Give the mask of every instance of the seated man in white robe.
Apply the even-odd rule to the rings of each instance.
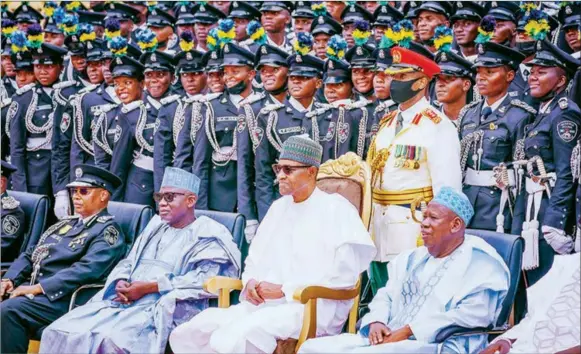
[[[194,211],[200,181],[195,175],[180,169],[168,167],[165,172],[160,193],[155,193],[154,198],[159,205],[159,215],[154,216],[135,243],[129,255],[116,266],[107,279],[104,289],[95,295],[86,305],[76,308],[46,328],[42,335],[40,353],[124,353],[164,353],[171,330],[177,325],[190,319],[208,306],[209,298],[214,296],[202,290],[204,281],[216,275],[235,276],[240,275],[240,253],[228,229],[219,223],[207,217],[195,218]]]
[[[271,353],[276,349],[278,339],[298,338],[302,326],[304,306],[292,298],[295,290],[308,286],[315,285],[339,289],[355,286],[361,272],[365,270],[376,253],[373,243],[354,206],[345,198],[337,194],[328,194],[316,188],[316,178],[322,155],[322,147],[305,135],[291,137],[284,142],[278,164],[273,166],[279,185],[282,197],[273,204],[259,227],[250,247],[242,278],[244,288],[240,297],[241,303],[225,309],[213,308],[207,309],[187,323],[177,327],[170,336],[171,349],[176,353]],[[317,335],[332,335],[340,332],[348,315],[352,301],[318,300]]]
[[[548,273],[527,290],[528,312],[525,318],[518,324],[497,338],[484,350],[481,354],[532,353],[581,353],[580,340],[581,322],[580,315],[581,309],[580,288],[581,270],[580,266],[581,260],[580,252],[570,255],[556,255],[552,266]]]
[[[494,325],[509,287],[509,272],[503,260],[491,246],[480,238],[465,234],[465,228],[473,214],[473,208],[465,195],[449,187],[442,187],[439,193],[429,204],[423,220],[421,230],[424,246],[399,254],[389,265],[389,279],[385,287],[380,289],[369,306],[370,312],[362,318],[359,333],[307,340],[300,348],[300,353],[436,353],[442,350],[447,353],[471,353],[483,348],[488,343],[485,335],[454,336],[443,343],[434,343],[440,330],[450,326],[460,326],[465,328],[486,327]]]

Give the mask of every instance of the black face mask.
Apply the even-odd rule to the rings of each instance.
[[[526,42],[520,42],[516,43],[516,49],[526,56],[529,56],[535,53],[535,41],[528,41]]]
[[[274,90],[269,91],[265,89],[265,91],[274,96],[275,96],[282,93],[287,91],[288,87],[288,86],[285,80],[285,84],[279,88]]]
[[[239,83],[234,86],[230,88],[226,87],[226,89],[229,94],[233,94],[237,95],[240,94],[246,89],[247,85],[245,81],[240,81]]]
[[[414,80],[404,81],[392,80],[390,87],[391,99],[395,102],[399,104],[403,103],[409,100],[415,96],[419,92],[412,89],[413,84],[422,78],[418,78]]]

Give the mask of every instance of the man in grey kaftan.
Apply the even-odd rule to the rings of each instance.
[[[40,353],[85,353],[106,352],[163,353],[170,333],[176,326],[188,320],[207,307],[211,295],[203,290],[203,281],[218,274],[238,278],[240,271],[240,254],[232,239],[231,233],[222,225],[206,217],[194,218],[193,214],[199,181],[194,175],[179,169],[167,168],[161,190],[155,197],[160,206],[160,215],[153,218],[136,242],[127,258],[120,262],[109,275],[104,289],[94,296],[89,303],[73,310],[46,328],[42,336]],[[184,218],[193,218],[187,225],[179,221]]]

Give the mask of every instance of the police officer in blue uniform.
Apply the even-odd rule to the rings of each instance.
[[[87,51],[85,38],[90,38],[91,35],[95,35],[92,25],[79,24],[78,27],[85,25],[85,32],[78,31],[66,37],[65,41],[70,57],[84,62],[82,71],[75,70],[74,80],[60,82],[54,85],[53,102],[54,100],[53,120],[51,172],[55,202],[54,212],[57,217],[62,218],[70,213],[69,201],[66,186],[70,181],[70,167],[71,145],[73,138],[73,125],[72,123],[74,114],[72,105],[79,91],[92,85],[87,81],[86,66]]]
[[[11,162],[18,170],[12,175],[14,190],[53,196],[51,180],[51,146],[53,123],[52,113],[53,103],[52,97],[55,84],[62,69],[62,58],[66,54],[66,50],[43,42],[39,47],[31,49],[37,82],[23,87],[18,90],[8,110],[7,117],[10,122],[10,140]]]
[[[286,62],[288,69],[288,86],[289,96],[282,102],[273,102],[263,107],[258,113],[254,136],[256,145],[255,158],[256,184],[256,198],[258,217],[260,221],[264,218],[271,204],[280,197],[276,181],[276,176],[271,166],[278,160],[282,145],[289,137],[305,133],[305,114],[314,107],[316,90],[322,85],[322,72],[324,68],[324,61],[311,54],[303,55],[297,53],[287,57]],[[283,65],[281,60],[285,57],[280,49],[270,46],[266,46],[266,54],[260,49],[261,54],[257,58],[258,67],[280,64]]]
[[[293,21],[293,27],[296,32],[309,32],[309,30],[315,17],[315,12],[312,8],[312,5],[317,4],[310,1],[297,1],[293,10],[291,14]]]
[[[2,51],[0,55],[1,55],[3,63],[2,66],[2,75],[0,91],[0,99],[4,100],[9,98],[13,96],[18,87],[16,83],[16,73],[12,70],[13,71],[6,70],[4,63],[8,62],[12,56],[12,51],[11,49],[12,43],[11,39],[3,36],[1,38]],[[9,22],[9,26],[14,27],[16,26],[15,23],[10,20],[3,22]]]
[[[355,102],[351,100],[353,86],[351,80],[351,69],[349,64],[342,58],[331,53],[341,53],[341,48],[346,49],[345,40],[336,34],[328,41],[329,49],[327,53],[329,60],[325,62],[323,82],[325,86],[325,96],[329,104],[315,104],[315,109],[305,115],[307,120],[305,125],[306,131],[313,140],[321,144],[323,148],[322,162],[332,159],[336,159],[350,151],[354,152],[363,158],[365,147],[365,136],[367,128],[367,122],[364,118],[369,118],[358,114],[350,114],[353,109],[364,107],[368,101],[361,101]]]
[[[15,9],[13,14],[15,22],[18,24],[19,29],[26,30],[30,25],[35,24],[40,24],[43,18],[43,15],[27,3],[23,3]]]
[[[75,181],[68,185],[73,196],[76,215],[62,220],[48,228],[36,245],[20,255],[4,275],[0,287],[0,295],[4,297],[10,294],[10,298],[0,303],[0,318],[2,334],[0,350],[4,353],[26,353],[29,340],[45,327],[67,312],[72,294],[75,290],[84,285],[103,281],[119,260],[125,255],[126,247],[124,235],[112,216],[107,211],[107,206],[111,192],[122,182],[118,178],[107,171],[93,166],[79,165],[74,168]]]
[[[207,76],[204,70],[208,59],[202,53],[194,49],[193,35],[192,31],[187,30],[181,33],[180,43],[181,51],[175,56],[177,74],[186,94],[182,96],[176,94],[165,97],[161,100],[162,106],[159,111],[156,124],[158,126],[154,138],[154,190],[159,190],[162,181],[165,168],[173,165],[178,136],[185,124],[190,125],[193,105],[197,103],[203,92],[206,88]]]
[[[258,44],[251,39],[250,39],[246,29],[248,25],[251,21],[260,21],[261,13],[258,9],[254,7],[247,2],[243,1],[231,1],[228,18],[233,20],[235,25],[236,33],[235,41],[236,41],[242,46],[246,46],[251,52],[255,53],[258,48]]]
[[[174,16],[163,10],[158,5],[147,12],[148,14],[146,22],[147,28],[151,29],[156,35],[158,41],[157,50],[174,55],[178,49],[178,42],[177,37],[173,31],[176,20]]]
[[[353,47],[355,43],[353,36],[353,33],[355,29],[355,24],[359,21],[364,21],[368,23],[368,24],[374,21],[374,16],[362,6],[356,4],[352,4],[345,7],[341,14],[341,20],[343,27],[343,36],[345,39],[349,48]]]
[[[550,269],[555,253],[564,254],[568,253],[573,249],[572,228],[574,224],[575,194],[571,164],[572,153],[580,134],[581,112],[578,106],[566,96],[566,88],[569,81],[576,71],[579,64],[575,59],[545,39],[537,42],[535,58],[530,62],[532,65],[530,83],[532,96],[540,101],[539,111],[533,122],[526,126],[523,141],[516,146],[515,159],[524,162],[519,170],[519,184],[517,204],[515,209],[512,230],[512,234],[521,234],[525,241],[525,251],[523,257],[523,266],[529,286],[533,284]]]
[[[3,160],[1,162],[0,192],[1,196],[0,216],[2,228],[0,233],[1,237],[1,254],[2,262],[11,262],[18,257],[26,231],[25,216],[24,212],[20,206],[21,203],[7,193],[7,189],[10,176],[16,169],[15,167]]]
[[[136,101],[126,105],[122,108],[118,123],[120,128],[119,139],[113,149],[111,164],[111,171],[123,181],[122,186],[114,195],[114,200],[138,204],[154,206],[153,195],[154,191],[153,178],[154,164],[153,160],[154,144],[154,138],[159,110],[161,106],[160,100],[168,94],[173,77],[174,69],[174,57],[170,54],[158,50],[143,52],[140,61],[145,69],[145,86],[146,90],[143,94],[143,101]],[[147,29],[142,31],[138,37],[140,41],[139,45],[145,48],[142,41],[146,33],[154,34]]]
[[[129,110],[143,104],[142,100],[143,90],[143,73],[146,69],[139,60],[135,59],[135,55],[131,55],[130,46],[124,38],[120,37],[116,37],[111,40],[109,46],[114,57],[110,65],[111,74],[115,83],[115,94],[122,104],[108,104],[100,108],[99,112],[95,116],[97,119],[92,131],[93,148],[95,161],[96,166],[106,169],[110,169],[112,156],[115,145],[120,138],[122,131],[119,122],[119,115]],[[127,52],[128,55],[121,54]]]
[[[474,206],[475,214],[469,226],[476,229],[496,230],[498,232],[509,232],[511,225],[511,215],[514,208],[514,199],[513,190],[516,178],[515,171],[510,164],[513,160],[513,153],[517,141],[522,138],[524,126],[534,119],[535,110],[523,102],[510,96],[508,92],[510,83],[524,56],[517,51],[495,43],[490,42],[477,45],[479,54],[475,62],[477,70],[477,80],[483,100],[472,102],[463,109],[458,118],[461,143],[462,166],[464,173],[463,190]]]
[[[393,25],[404,18],[404,16],[402,12],[394,7],[387,3],[385,4],[380,4],[380,7],[376,8],[373,14],[374,20],[371,24],[374,34],[374,38],[376,43],[380,43],[382,37],[386,30]]]
[[[208,33],[215,25],[219,20],[225,18],[227,15],[215,7],[209,4],[199,3],[194,6],[191,11],[193,13],[194,33],[197,40],[197,45],[195,49],[202,52],[205,52],[209,50],[206,40]]]

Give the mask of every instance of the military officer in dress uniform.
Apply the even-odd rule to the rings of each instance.
[[[175,70],[172,55],[158,50],[145,51],[140,60],[145,69],[144,85],[146,90],[143,94],[143,100],[138,100],[125,105],[118,116],[118,124],[120,132],[119,139],[114,145],[110,170],[122,180],[122,186],[113,196],[114,200],[138,204],[154,206],[153,196],[154,190],[153,180],[154,162],[153,156],[154,148],[154,136],[156,128],[156,123],[162,99],[168,94]],[[146,50],[147,46],[142,41],[149,31],[148,38],[154,38],[151,31],[145,29],[138,36],[140,46]]]
[[[0,215],[2,228],[1,229],[1,254],[2,262],[11,262],[18,257],[27,228],[25,222],[25,216],[24,212],[20,206],[21,203],[7,193],[7,189],[10,176],[16,169],[15,167],[3,160],[1,162],[2,170],[1,168],[0,189],[1,198]]]
[[[298,52],[287,57],[288,75],[288,88],[289,96],[286,100],[265,105],[260,111],[256,119],[257,123],[253,133],[256,145],[255,157],[256,183],[256,199],[259,221],[264,218],[271,204],[280,197],[276,182],[276,176],[272,168],[278,159],[283,144],[289,137],[306,133],[305,120],[305,114],[314,108],[316,91],[322,86],[322,74],[324,67],[324,61],[311,54],[302,54]],[[257,60],[259,70],[264,67],[264,71],[279,62],[283,57],[281,50],[267,45],[265,55],[260,48],[260,54]],[[268,89],[268,83],[264,86]]]
[[[126,247],[124,235],[112,216],[107,211],[107,206],[111,192],[122,182],[118,178],[107,171],[93,166],[79,165],[74,168],[75,181],[69,184],[75,207],[75,216],[64,219],[49,227],[39,240],[38,244],[21,254],[4,275],[0,285],[0,296],[10,298],[0,303],[0,320],[2,328],[1,351],[5,353],[26,353],[29,340],[40,330],[67,312],[72,294],[75,290],[84,285],[103,281],[119,260],[125,255]]]
[[[185,91],[184,97],[174,94],[164,98],[160,101],[162,105],[159,111],[157,119],[159,123],[154,137],[154,190],[160,190],[165,168],[173,165],[178,136],[184,125],[190,126],[193,105],[199,104],[199,100],[206,89],[207,76],[204,70],[206,65],[207,56],[197,50],[193,49],[195,45],[192,31],[187,30],[182,32],[179,45],[182,50],[175,56],[177,74]]]
[[[435,94],[436,100],[432,101],[433,105],[440,110],[458,127],[459,122],[458,118],[460,112],[467,104],[471,102],[470,98],[475,81],[474,74],[472,67],[473,63],[462,56],[452,51],[451,46],[453,39],[451,35],[452,30],[440,27],[436,29],[436,36],[434,42],[439,43],[435,46],[438,51],[435,58],[436,61],[440,67],[440,74],[436,75]]]
[[[352,110],[364,108],[368,101],[352,101],[353,85],[351,79],[351,66],[342,58],[348,45],[342,37],[335,35],[330,39],[327,55],[330,59],[325,63],[323,80],[325,97],[329,104],[315,103],[315,109],[305,114],[306,120],[305,125],[306,131],[313,140],[321,144],[323,151],[322,162],[332,159],[336,159],[350,151],[354,152],[363,158],[365,147],[365,136],[367,128],[367,111],[351,114]]]
[[[523,257],[523,269],[527,270],[526,275],[529,286],[533,284],[550,269],[555,253],[564,254],[569,253],[573,247],[572,232],[575,195],[571,165],[571,156],[580,132],[581,112],[578,106],[565,95],[568,82],[577,70],[578,62],[569,55],[546,40],[537,42],[535,58],[531,61],[532,67],[530,80],[531,96],[540,101],[539,112],[532,123],[526,126],[523,142],[517,145],[515,153],[515,160],[524,161],[524,165],[520,164],[518,176],[519,181],[518,196],[514,214],[512,229],[512,234],[521,234],[525,240],[525,249]]]
[[[143,80],[145,68],[142,63],[135,59],[134,56],[122,54],[125,52],[129,53],[127,41],[122,37],[115,37],[110,41],[109,46],[114,57],[110,65],[111,73],[114,81],[115,95],[122,104],[109,104],[101,107],[95,117],[97,120],[92,129],[93,148],[95,161],[96,166],[106,169],[110,169],[113,150],[121,135],[121,127],[119,124],[119,115],[122,114],[122,110],[128,111],[142,104],[143,86]]]
[[[399,104],[398,110],[390,113],[381,120],[379,130],[372,142],[368,154],[367,159],[372,169],[372,180],[373,196],[371,230],[378,252],[376,262],[372,263],[372,286],[374,290],[385,285],[387,269],[384,262],[390,261],[399,253],[415,247],[419,244],[421,215],[415,208],[429,202],[442,186],[449,186],[461,190],[460,146],[456,128],[443,114],[431,106],[425,97],[429,82],[440,70],[431,53],[423,46],[412,41],[408,48],[397,46],[391,48],[392,64],[385,72],[394,76],[391,85],[391,98]],[[411,35],[410,31],[402,28],[403,34],[398,32],[400,38]]]
[[[514,207],[515,169],[511,166],[516,142],[523,137],[524,126],[534,119],[536,111],[524,102],[510,96],[508,90],[514,76],[524,55],[515,50],[493,42],[478,44],[478,56],[475,61],[477,72],[476,81],[483,100],[473,102],[463,108],[458,118],[462,155],[461,162],[464,174],[463,191],[468,197],[474,207],[475,214],[468,227],[509,233],[511,226],[511,217]]]
[[[52,143],[51,174],[55,199],[54,213],[57,217],[61,218],[70,214],[70,204],[66,186],[70,181],[70,166],[71,146],[73,138],[73,126],[72,122],[74,114],[72,107],[75,97],[80,90],[93,86],[88,80],[86,72],[87,63],[86,59],[87,55],[86,43],[88,38],[96,37],[92,25],[84,24],[78,24],[85,26],[85,32],[78,31],[66,37],[65,41],[76,75],[73,75],[74,80],[60,82],[54,85],[53,102],[54,102]]]
[[[43,42],[38,46],[31,43],[31,50],[37,83],[24,86],[18,90],[8,110],[7,118],[10,122],[10,140],[11,162],[18,170],[12,175],[14,190],[47,195],[52,198],[51,169],[51,146],[53,123],[52,111],[53,105],[53,86],[56,82],[62,69],[62,57],[66,54],[66,50]],[[29,29],[29,40],[31,36],[32,25]]]

